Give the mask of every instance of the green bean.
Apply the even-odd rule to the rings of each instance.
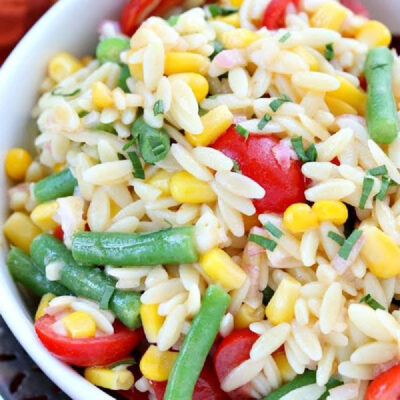
[[[69,289],[75,295],[89,298],[98,302],[115,313],[122,323],[133,329],[140,325],[139,311],[140,307],[140,295],[132,291],[122,291],[115,288],[115,280],[108,276],[101,269],[78,265],[73,258],[71,252],[65,247],[63,243],[54,237],[48,234],[40,234],[33,242],[31,246],[31,255],[34,261],[43,269],[51,262],[62,262],[63,266],[61,272],[60,283]]]
[[[143,117],[141,117],[136,120],[132,126],[132,136],[137,139],[139,144],[139,148],[142,158],[149,163],[154,163],[163,160],[168,154],[170,147],[170,139],[164,128],[157,129],[150,126],[146,123]]]
[[[56,199],[62,197],[66,197],[72,195],[77,185],[77,181],[69,168],[67,168],[60,172],[49,176],[41,180],[34,184],[33,189],[34,196],[38,203],[42,203],[47,201]]]
[[[66,295],[70,294],[70,291],[57,282],[49,281],[46,277],[43,271],[39,269],[39,267],[35,265],[30,257],[21,249],[14,247],[8,252],[7,263],[9,270],[15,281],[19,282],[38,296],[42,296],[47,293],[52,293],[56,295]]]
[[[171,373],[163,400],[191,400],[196,382],[200,374],[208,354],[218,333],[222,319],[230,302],[230,296],[222,289],[215,285],[210,285],[206,290],[199,313],[195,316],[190,329],[184,340]]]
[[[130,43],[129,39],[118,37],[111,38],[107,38],[99,42],[96,51],[96,57],[101,63],[108,62],[120,63],[120,54],[121,52],[130,48]]]
[[[74,258],[78,263],[92,265],[133,266],[152,266],[162,264],[177,264],[192,263],[198,261],[198,254],[195,242],[193,225],[184,227],[171,228],[154,232],[134,234],[124,233],[79,232],[73,236],[72,247],[72,253]]]
[[[366,113],[367,121],[367,125],[370,137],[377,143],[388,144],[392,143],[397,137],[399,129],[398,120],[392,86],[393,60],[392,52],[387,47],[378,47],[369,51],[366,62],[365,69],[365,74],[368,84],[367,107]]]
[[[127,79],[131,76],[129,68],[126,64],[122,64],[120,75],[118,81],[118,86],[126,93],[130,93],[130,91],[127,85]]]

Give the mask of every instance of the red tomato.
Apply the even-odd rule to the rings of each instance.
[[[54,230],[53,232],[53,236],[60,240],[61,241],[65,240],[64,239],[64,233],[61,226],[57,226]]]
[[[296,7],[300,0],[271,0],[267,7],[265,11],[262,25],[266,27],[271,30],[275,30],[284,26],[284,19],[286,11],[287,6],[292,2]]]
[[[269,212],[275,212],[280,213],[285,211],[287,207],[294,203],[305,201],[304,195],[305,185],[304,178],[301,172],[301,164],[296,160],[290,159],[286,166],[280,164],[274,154],[274,147],[280,143],[279,139],[271,135],[250,135],[247,141],[237,133],[235,127],[233,126],[211,146],[221,151],[229,157],[237,161],[243,174],[251,178],[257,182],[266,190],[266,194],[264,198],[254,200],[253,202],[258,213]]]
[[[120,21],[123,32],[128,35],[131,36],[145,19],[152,14],[159,15],[163,15],[176,6],[183,2],[183,0],[130,0],[124,7],[121,16]]]
[[[142,329],[130,330],[118,322],[114,324],[115,333],[107,336],[92,338],[74,339],[55,333],[52,328],[55,318],[46,314],[35,323],[35,330],[40,340],[47,349],[58,358],[66,363],[78,366],[87,367],[99,365],[105,365],[116,362],[128,356],[136,345],[142,340],[143,336]]]
[[[139,392],[133,385],[131,389],[129,390],[123,390],[118,391],[118,394],[122,397],[128,400],[147,400],[149,399],[149,395],[146,391],[146,393]],[[136,375],[135,378],[136,380]]]
[[[240,364],[249,358],[251,348],[259,336],[248,329],[244,329],[235,331],[223,339],[219,345],[213,358],[215,370],[218,378],[221,383],[232,370]],[[249,393],[248,384],[229,393],[228,394],[231,399],[236,400],[246,400],[252,398]]]
[[[369,12],[367,8],[361,1],[357,0],[340,0],[343,5],[348,8],[356,14],[369,18]]]
[[[375,378],[369,386],[366,395],[365,400],[396,400],[400,399],[400,365],[397,365],[384,372]]]
[[[229,398],[226,393],[221,390],[218,380],[215,375],[215,372],[212,365],[211,361],[207,361],[200,375],[196,384],[192,400],[228,400]],[[162,382],[158,382],[150,381],[151,384],[156,394],[157,400],[163,400],[163,399],[167,384],[167,381]]]

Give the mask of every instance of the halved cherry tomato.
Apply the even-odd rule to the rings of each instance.
[[[211,361],[207,360],[199,377],[195,387],[193,396],[192,400],[228,400],[229,398],[226,393],[221,390],[219,382],[217,378]],[[157,400],[163,400],[163,399],[167,384],[167,381],[161,382],[150,381],[151,384],[156,394]]]
[[[259,336],[248,329],[243,329],[241,330],[235,331],[223,339],[219,345],[213,358],[215,370],[220,383],[222,383],[226,376],[236,367],[249,358],[250,351],[254,343]],[[227,394],[233,400],[246,400],[252,398],[250,394],[249,385],[246,385]]]
[[[87,367],[99,365],[105,365],[116,362],[128,356],[136,345],[143,339],[143,333],[142,329],[132,330],[128,329],[119,322],[114,323],[114,334],[105,336],[91,338],[75,339],[57,334],[53,331],[52,326],[55,321],[54,317],[46,315],[35,322],[35,330],[39,338],[43,344],[51,353],[64,362],[77,366]]]
[[[142,393],[144,392],[140,392],[135,388],[134,384],[129,390],[123,390],[118,391],[118,394],[122,397],[128,400],[148,400],[149,396],[148,392]],[[136,381],[137,379],[137,375],[134,374],[135,378]]]
[[[65,240],[64,239],[64,234],[63,230],[61,226],[57,226],[54,230],[53,232],[53,236],[60,240],[61,241]]]
[[[344,6],[348,8],[356,14],[369,18],[369,12],[367,8],[361,1],[357,0],[340,0],[340,1]]]
[[[120,21],[123,32],[128,35],[131,36],[146,18],[151,15],[160,15],[162,16],[170,10],[183,2],[183,0],[130,0],[124,7],[122,12]]]
[[[397,365],[384,372],[375,378],[369,386],[366,395],[365,400],[400,400],[400,365]]]
[[[227,132],[218,139],[212,146],[237,162],[243,174],[251,178],[261,185],[266,191],[264,198],[255,200],[253,202],[258,213],[269,212],[275,212],[280,213],[285,211],[287,207],[294,203],[305,201],[304,195],[305,185],[304,177],[301,171],[301,164],[296,160],[287,157],[286,162],[278,161],[275,156],[277,148],[274,148],[280,144],[279,138],[271,135],[254,135],[250,134],[247,140],[238,134],[233,125]]]
[[[286,11],[287,6],[291,3],[298,6],[300,0],[271,0],[268,5],[265,11],[262,25],[266,27],[271,30],[275,30],[284,26],[284,18]]]

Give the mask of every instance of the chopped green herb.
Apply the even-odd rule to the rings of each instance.
[[[286,41],[290,38],[291,34],[290,32],[286,32],[279,40],[280,43],[284,43]]]
[[[330,43],[326,45],[324,55],[327,60],[330,61],[335,58],[334,44],[332,43]]]
[[[362,192],[359,204],[359,208],[362,209],[364,209],[365,205],[372,190],[374,183],[374,179],[370,177],[365,177],[363,181]]]
[[[329,390],[335,388],[335,387],[343,385],[343,381],[340,380],[334,377],[331,377],[326,385],[326,391],[320,396],[318,400],[326,400],[329,395]]]
[[[100,309],[105,310],[109,309],[109,303],[114,293],[115,289],[113,286],[106,286],[106,287],[104,290],[99,304],[100,308]]]
[[[199,115],[200,117],[203,116],[208,113],[208,110],[202,109],[204,108],[199,107]]]
[[[164,107],[163,100],[159,100],[157,101],[156,101],[153,107],[153,112],[155,116],[159,115],[164,113]]]
[[[338,253],[340,257],[346,260],[347,260],[354,245],[360,237],[362,235],[362,231],[358,229],[355,229],[352,233],[345,241],[341,248],[340,248]]]
[[[274,240],[269,239],[259,235],[254,234],[250,234],[249,237],[249,241],[253,242],[266,249],[272,251],[276,248],[277,244]]]
[[[103,123],[100,123],[97,125],[90,129],[94,131],[102,131],[114,134],[118,134],[117,133],[112,123],[107,124]]]
[[[241,126],[242,125],[236,125],[236,128],[235,128],[238,134],[243,137],[244,137],[246,141],[247,140],[249,136],[249,131]]]
[[[390,185],[391,180],[389,176],[385,175],[382,177],[382,181],[379,193],[376,195],[376,199],[380,200],[381,201],[385,198],[387,191]]]
[[[328,237],[333,240],[341,246],[344,244],[345,240],[345,238],[335,232],[331,231],[328,232]]]
[[[78,113],[79,118],[82,118],[89,114],[89,111],[83,110]]]
[[[179,19],[179,15],[173,15],[169,17],[167,21],[170,26],[175,26],[177,23]]]
[[[133,174],[135,178],[141,179],[145,179],[145,174],[142,165],[138,156],[136,152],[132,151],[134,152],[128,152],[128,155],[131,161],[133,168]]]
[[[238,163],[236,160],[232,159],[233,165],[233,171],[238,173],[242,173],[242,172]]]
[[[318,155],[317,150],[314,144],[311,144],[308,149],[307,149],[305,153],[308,160],[306,161],[310,162],[313,162],[317,160]]]
[[[267,114],[265,114],[260,120],[257,126],[259,130],[261,130],[266,126],[268,122],[270,122],[272,118],[271,115]]]
[[[273,224],[270,222],[266,222],[268,223],[264,224],[265,229],[273,236],[278,239],[282,237],[283,236],[283,232]]]
[[[266,307],[270,301],[274,294],[275,293],[273,289],[272,289],[268,286],[262,291],[263,297],[263,303]]]
[[[216,40],[213,40],[212,45],[213,43],[214,51],[211,55],[210,58],[212,61],[215,57],[217,55],[224,50],[224,46],[223,45],[220,41]]]
[[[385,307],[384,307],[369,294],[368,294],[361,299],[360,298],[360,303],[365,303],[375,310],[380,309],[385,310]]]
[[[292,101],[285,93],[283,96],[272,101],[269,106],[270,106],[271,110],[275,112],[278,110],[281,105],[287,102],[292,102]]]
[[[68,93],[62,93],[58,90],[63,90],[60,88],[55,88],[51,93],[51,95],[55,96],[70,97],[76,96],[77,94],[81,92],[81,89],[77,89],[72,92]]]
[[[292,146],[298,157],[301,161],[306,162],[308,161],[308,158],[304,149],[303,140],[304,139],[300,136],[298,137],[292,138],[291,141]]]
[[[210,4],[208,8],[211,15],[214,18],[218,16],[225,16],[230,15],[237,12],[238,10],[237,8],[233,7],[222,7],[217,4]]]
[[[136,143],[136,139],[134,138],[132,139],[125,143],[125,144],[122,148],[123,151],[125,151],[129,149],[131,147]]]
[[[370,175],[375,176],[387,175],[388,173],[388,171],[385,165],[380,165],[380,166],[370,169],[366,172]]]
[[[113,369],[120,366],[125,365],[135,365],[136,363],[137,362],[133,359],[125,359],[127,360],[122,360],[110,365],[108,368],[111,369]]]

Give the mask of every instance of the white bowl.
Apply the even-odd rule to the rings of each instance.
[[[20,43],[1,69],[0,76],[0,166],[0,189],[8,186],[3,169],[5,152],[15,146],[26,146],[32,142],[32,137],[27,133],[30,113],[37,98],[37,91],[45,72],[48,61],[55,52],[66,50],[80,56],[93,53],[97,39],[96,29],[101,19],[117,17],[125,0],[64,0],[57,3],[33,28]],[[36,337],[32,323],[32,318],[8,272],[5,261],[7,252],[4,237],[0,237],[3,245],[0,249],[0,313],[14,334],[25,349],[42,370],[66,393],[74,400],[109,400],[113,398],[89,383],[71,368],[51,356]],[[397,21],[400,19],[400,2],[396,0],[365,0],[373,9],[377,7],[380,17],[392,22],[392,27],[400,31]],[[7,190],[2,190],[0,194],[0,227],[8,214],[7,197]]]
[[[125,0],[62,0],[55,5],[31,30],[20,43],[0,70],[0,163],[1,167],[0,176],[0,212],[0,228],[8,214],[7,197],[7,183],[3,169],[5,152],[9,149],[18,146],[24,147],[31,143],[33,138],[26,132],[32,108],[36,101],[39,85],[45,74],[47,63],[54,53],[65,50],[80,56],[93,53],[98,39],[97,26],[103,18],[117,18]],[[71,368],[53,357],[42,345],[36,336],[33,328],[32,319],[17,289],[8,272],[5,261],[7,252],[4,237],[1,237],[2,248],[0,250],[0,313],[20,343],[49,378],[74,400],[112,400],[113,398],[88,382]]]

